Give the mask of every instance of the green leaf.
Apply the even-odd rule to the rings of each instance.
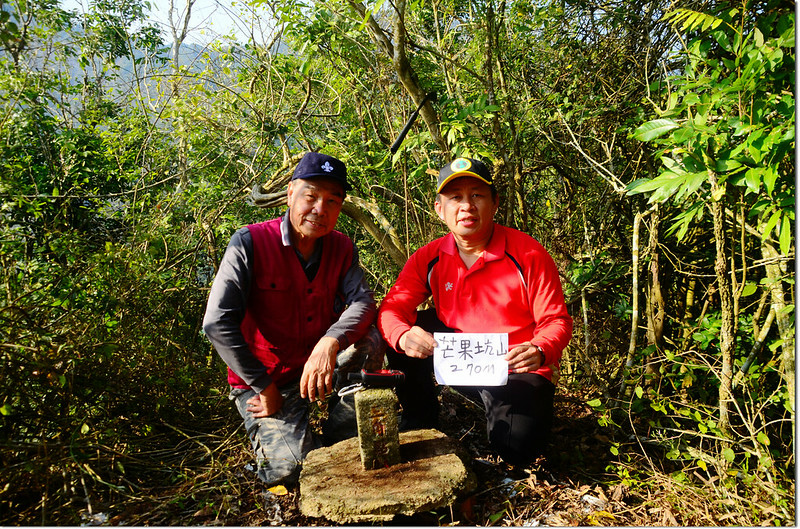
[[[758,287],[756,283],[752,282],[747,282],[742,290],[742,294],[740,294],[744,297],[748,297],[756,292]]]
[[[602,406],[602,401],[599,399],[594,399],[592,400],[587,402],[587,406],[588,405],[593,408],[597,408]]]
[[[664,202],[681,189],[685,184],[689,175],[685,173],[681,174],[677,174],[667,170],[654,180],[654,192],[650,198],[648,203]]]
[[[779,239],[781,251],[783,255],[787,256],[789,255],[792,243],[791,222],[788,215],[784,215],[782,219],[781,228]]]
[[[670,119],[656,119],[643,124],[635,130],[633,135],[637,140],[646,142],[657,138],[680,126],[678,123]]]
[[[762,48],[764,45],[764,36],[762,32],[757,28],[755,28],[754,31],[754,43],[757,48]]]
[[[84,423],[81,427],[80,432],[83,436],[89,432],[90,428],[88,425],[88,424]]]
[[[644,393],[643,388],[640,386],[636,386],[635,391],[636,394],[638,398],[642,398],[642,397]]]
[[[752,168],[746,171],[745,176],[748,191],[756,193],[760,190],[761,181],[761,177],[763,173],[763,169],[759,167],[755,168]]]
[[[686,174],[685,186],[678,197],[679,199],[690,195],[699,189],[707,180],[707,172],[697,172],[695,173]]]
[[[650,192],[658,188],[661,184],[655,179],[650,179],[645,178],[641,179],[638,179],[630,183],[627,187],[627,193],[630,195],[642,193]]]
[[[728,52],[733,53],[733,46],[728,36],[724,30],[718,30],[710,32],[712,37],[724,50]]]
[[[665,167],[671,172],[681,174],[685,173],[686,171],[682,163],[678,161],[671,157],[665,156],[661,158],[661,160]]]
[[[771,216],[767,222],[762,233],[761,234],[762,240],[768,238],[779,221],[781,217],[782,213],[781,211],[775,211]]]
[[[764,431],[760,431],[757,435],[757,438],[758,442],[766,446],[770,446],[770,441],[768,437]]]
[[[10,405],[6,403],[1,407],[0,408],[0,414],[7,416],[11,414],[12,409]]]
[[[764,169],[764,176],[763,181],[768,195],[772,196],[775,188],[775,184],[779,175],[778,172],[774,166],[771,166]]]
[[[742,164],[737,160],[725,157],[723,158],[721,157],[716,160],[716,171],[719,173],[729,173],[734,171],[742,167]]]
[[[730,463],[732,463],[735,459],[735,455],[734,451],[730,448],[725,448],[723,451],[723,455],[726,461]]]
[[[499,511],[498,512],[491,515],[488,520],[490,522],[490,526],[494,524],[498,521],[505,515],[506,511],[504,508],[503,510]]]

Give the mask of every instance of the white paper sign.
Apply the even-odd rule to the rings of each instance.
[[[463,385],[478,386],[501,386],[506,384],[508,376],[508,363],[504,358],[508,351],[508,333],[444,333],[436,332],[433,336],[438,345],[434,350],[434,369],[436,381],[440,384],[455,386]]]

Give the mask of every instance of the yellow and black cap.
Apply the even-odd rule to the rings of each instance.
[[[436,191],[437,194],[441,192],[445,185],[454,179],[463,176],[470,176],[478,179],[493,187],[493,182],[491,174],[485,164],[479,160],[470,158],[460,157],[449,163],[440,169],[438,176],[438,181]]]

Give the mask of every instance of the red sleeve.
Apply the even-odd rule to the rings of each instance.
[[[559,360],[572,335],[573,321],[567,310],[559,275],[554,261],[541,245],[539,250],[533,253],[531,266],[527,267],[528,276],[527,281],[530,299],[532,300],[532,315],[536,323],[535,330],[531,342],[542,347],[545,357],[545,365],[551,364]]]
[[[383,337],[394,349],[398,351],[398,343],[401,336],[411,328],[416,320],[416,312],[419,305],[429,298],[431,294],[427,284],[427,264],[436,254],[438,245],[429,244],[420,249],[411,256],[400,273],[395,283],[382,301],[379,309],[377,326]]]

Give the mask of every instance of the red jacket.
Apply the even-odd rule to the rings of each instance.
[[[292,247],[282,245],[280,227],[281,218],[248,226],[253,242],[254,265],[252,286],[245,315],[240,328],[251,351],[265,366],[273,381],[279,386],[301,377],[304,365],[318,341],[339,317],[345,302],[334,303],[336,296],[340,296],[338,286],[352,262],[354,245],[346,236],[335,230],[325,237],[319,269],[313,280],[309,282]],[[232,387],[243,388],[250,387],[237,375],[228,368],[228,382]]]
[[[452,233],[440,238],[417,250],[410,258],[381,304],[378,317],[378,327],[388,343],[397,350],[399,338],[414,324],[417,307],[432,295],[439,319],[447,326],[462,332],[509,333],[509,349],[527,341],[542,347],[545,355],[545,365],[535,372],[550,379],[572,334],[572,320],[567,310],[558,273],[552,258],[537,240],[517,230],[495,224],[493,236],[483,254],[471,268],[467,269],[460,257]]]

